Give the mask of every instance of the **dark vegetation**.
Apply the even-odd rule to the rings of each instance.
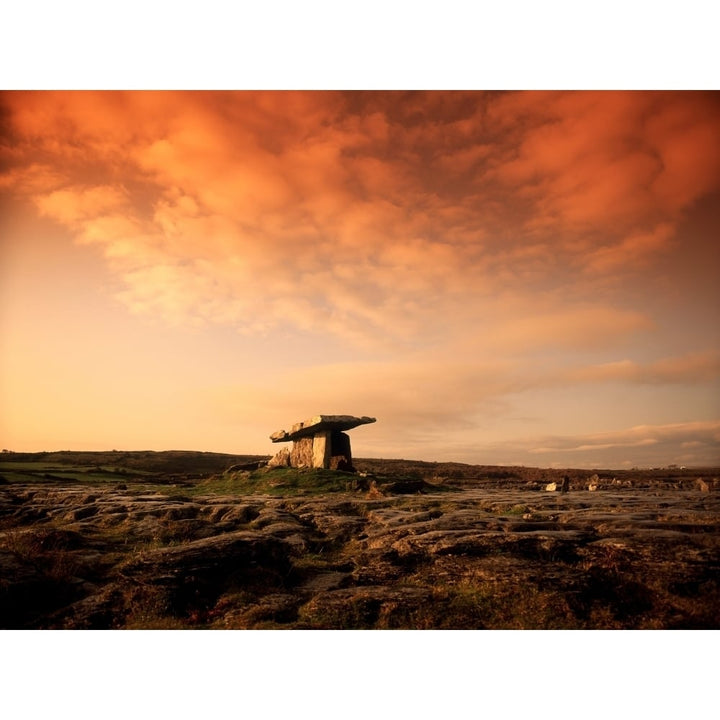
[[[717,469],[597,470],[559,470],[371,459],[354,461],[359,472],[260,468],[266,457],[186,452],[112,452],[100,453],[3,453],[0,459],[0,627],[5,628],[624,628],[720,628],[720,483]],[[568,476],[569,492],[546,492],[546,485]]]
[[[89,478],[111,482],[129,476],[135,479],[150,478],[155,482],[165,483],[180,480],[204,477],[212,473],[221,473],[233,465],[251,464],[261,460],[267,460],[267,456],[240,455],[187,451],[128,451],[82,452],[67,451],[28,453],[5,452],[0,457],[0,468],[7,479],[26,479],[30,477],[44,479],[73,479],[80,482]]]

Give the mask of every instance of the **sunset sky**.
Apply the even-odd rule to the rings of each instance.
[[[318,413],[372,415],[378,422],[350,432],[355,456],[588,468],[720,465],[720,93],[710,92],[3,92],[0,104],[0,445],[11,450],[179,449],[270,454],[269,434]]]

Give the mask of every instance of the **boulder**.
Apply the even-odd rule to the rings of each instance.
[[[290,458],[291,454],[289,449],[285,447],[280,450],[267,464],[267,468],[286,467],[290,467]]]
[[[164,612],[180,617],[195,608],[214,604],[218,597],[232,587],[259,588],[266,592],[281,587],[290,569],[295,545],[273,535],[245,530],[240,530],[177,545],[151,550],[140,554],[120,567],[118,572],[123,589],[139,588],[162,599]],[[141,599],[133,601],[136,606],[142,604]]]

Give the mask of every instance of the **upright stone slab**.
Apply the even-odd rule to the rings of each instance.
[[[290,465],[293,467],[314,467],[313,462],[313,438],[309,437],[305,437],[294,441],[293,442],[290,458]]]
[[[281,429],[270,436],[272,443],[292,441],[293,445],[290,454],[290,466],[295,467],[305,467],[328,468],[353,471],[350,437],[343,431],[351,429],[363,424],[373,423],[377,419],[365,416],[361,417],[345,415],[317,415],[306,421],[294,424],[289,432]]]
[[[331,439],[331,431],[322,431],[313,436],[312,441],[313,448],[312,467],[323,468],[329,467],[332,446]]]

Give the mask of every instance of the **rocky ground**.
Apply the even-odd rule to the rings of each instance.
[[[21,478],[0,486],[0,627],[11,628],[720,628],[720,487],[714,477],[652,482],[651,477],[573,477],[568,493],[546,491],[546,478],[445,478],[426,468],[425,477],[331,475],[338,483],[335,490],[313,493],[298,485],[284,487],[283,477],[261,469],[265,492],[223,492],[224,484],[190,481],[164,486],[146,482],[81,483]]]

